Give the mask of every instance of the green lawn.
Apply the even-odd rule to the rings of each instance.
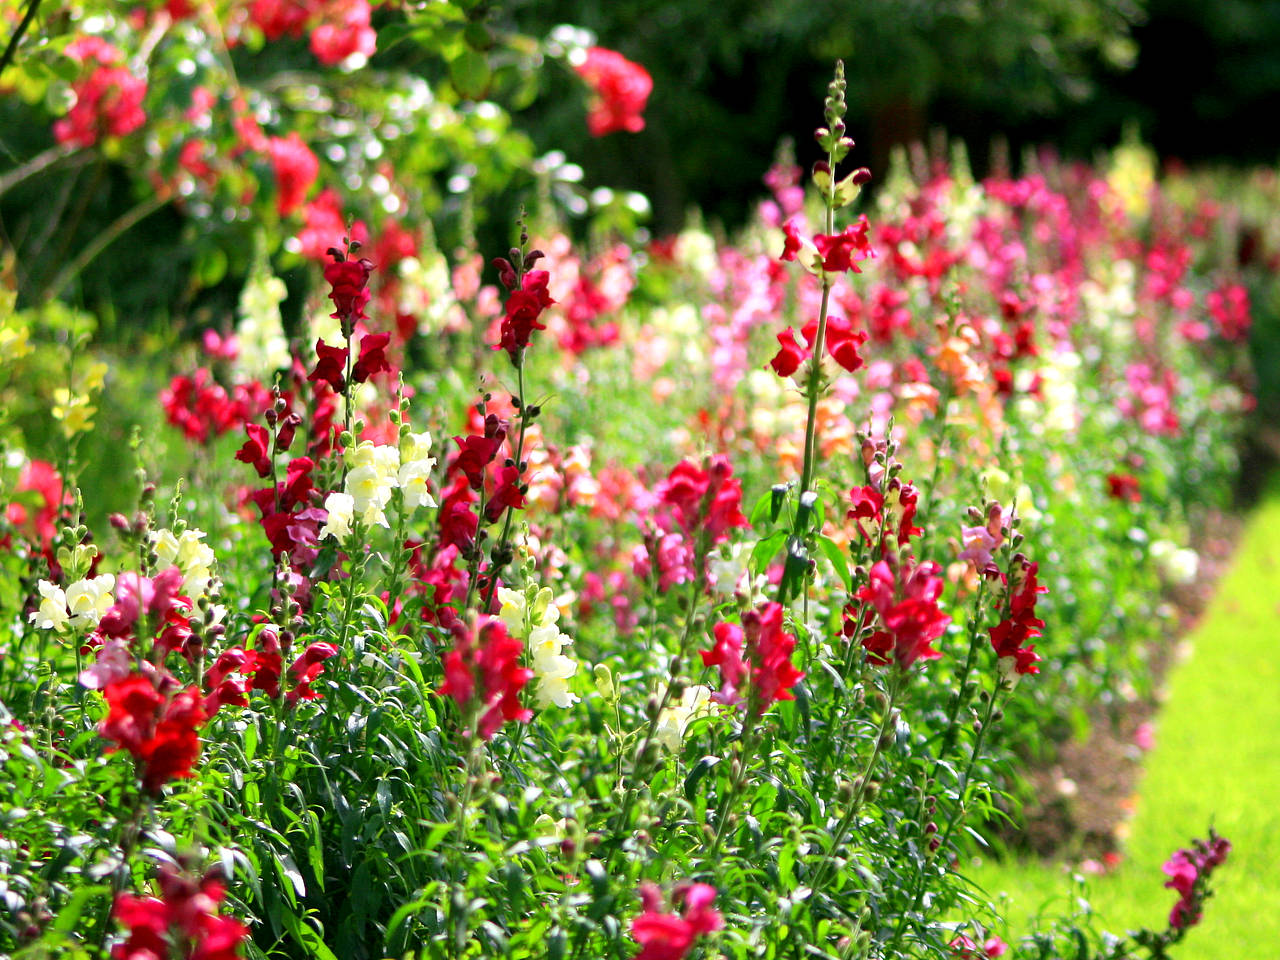
[[[1163,888],[1160,867],[1174,849],[1206,831],[1210,822],[1234,844],[1230,858],[1215,876],[1219,893],[1206,906],[1204,920],[1176,951],[1177,960],[1241,960],[1280,956],[1280,664],[1280,483],[1271,482],[1268,495],[1247,525],[1242,543],[1203,620],[1191,636],[1192,656],[1174,667],[1168,679],[1168,699],[1156,719],[1156,745],[1147,760],[1122,866],[1108,876],[1090,879],[1086,895],[1108,930],[1121,931],[1136,925],[1161,926],[1177,895]],[[1072,895],[1072,881],[1061,867],[1012,863],[987,865],[976,871],[976,880],[996,898],[1006,893],[1011,936],[1016,939],[1047,900],[1061,911]]]

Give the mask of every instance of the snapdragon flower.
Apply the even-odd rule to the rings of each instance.
[[[177,535],[165,528],[151,533],[152,547],[160,561],[161,568],[177,566],[183,575],[185,591],[193,600],[205,593],[212,578],[212,567],[216,559],[215,553],[203,540],[206,534],[198,529],[188,529]]]
[[[324,507],[327,513],[327,518],[319,533],[319,538],[332,537],[341,541],[350,536],[354,510],[354,499],[351,495],[340,492],[334,492],[329,494],[325,501]]]
[[[662,747],[672,753],[677,754],[681,751],[686,730],[694,720],[711,713],[712,690],[706,685],[694,685],[685,688],[678,702],[674,702],[660,712],[654,730],[653,739]]]
[[[73,626],[93,628],[97,626],[103,616],[115,602],[114,591],[116,579],[113,574],[104,574],[96,577],[79,580],[69,586],[65,593],[66,605],[70,615],[70,621]]]
[[[556,626],[560,615],[551,588],[543,587],[530,597],[531,590],[513,590],[500,587],[497,592],[501,605],[499,616],[512,635],[526,641],[533,673],[536,680],[535,701],[540,710],[554,705],[566,708],[579,700],[569,687],[570,678],[577,672],[578,662],[563,653],[564,646],[573,641]]]
[[[55,584],[45,580],[39,580],[38,589],[42,599],[38,609],[30,614],[30,619],[38,628],[58,630],[68,622],[69,616],[67,609],[66,596],[63,590]]]
[[[429,492],[428,483],[432,470],[436,463],[436,458],[429,456],[432,442],[429,434],[425,432],[417,433],[407,432],[401,441],[400,464],[397,476],[397,482],[403,493],[405,509],[412,511],[421,506],[435,508],[437,504]]]
[[[389,526],[384,510],[390,501],[393,489],[398,485],[398,473],[400,466],[400,453],[397,447],[389,445],[376,446],[368,441],[364,441],[343,453],[349,471],[346,479],[345,492],[353,498],[353,511],[367,525]]]

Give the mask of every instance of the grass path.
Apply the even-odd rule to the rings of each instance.
[[[1249,960],[1280,957],[1280,482],[1274,477],[1264,500],[1247,525],[1239,548],[1200,624],[1191,635],[1192,656],[1175,666],[1168,677],[1168,699],[1156,718],[1156,746],[1147,759],[1122,865],[1109,875],[1090,880],[1086,894],[1104,928],[1120,932],[1139,925],[1161,927],[1177,895],[1163,888],[1162,862],[1194,836],[1204,836],[1210,823],[1233,843],[1232,855],[1216,876],[1218,893],[1206,906],[1204,920],[1175,951],[1176,960]],[[1047,904],[1061,912],[1072,895],[1072,882],[1060,868],[1012,863],[990,864],[977,870],[974,878],[994,896],[1008,895],[1006,912],[1014,939],[1028,929],[1028,919]]]

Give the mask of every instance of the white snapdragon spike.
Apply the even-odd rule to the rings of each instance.
[[[354,513],[354,498],[348,494],[339,492],[334,492],[329,494],[325,501],[324,507],[327,512],[327,518],[319,533],[319,538],[332,537],[340,541],[351,535],[351,525]]]
[[[389,445],[376,446],[368,441],[364,441],[343,453],[349,470],[346,480],[346,491],[353,499],[353,511],[367,525],[389,526],[384,510],[390,501],[393,489],[398,485],[397,476],[400,464],[400,455],[397,447]]]
[[[678,753],[682,750],[684,734],[691,722],[699,717],[707,715],[711,712],[711,689],[704,685],[694,685],[684,689],[679,701],[668,706],[661,711],[654,729],[654,740],[670,753]]]
[[[251,272],[241,293],[238,309],[241,318],[235,333],[241,345],[236,364],[244,371],[267,380],[275,370],[288,368],[291,360],[287,339],[284,335],[279,305],[287,298],[287,286],[264,265]]]
[[[548,587],[539,588],[531,603],[528,592],[499,588],[498,597],[501,604],[499,616],[512,636],[525,640],[530,656],[530,662],[537,684],[534,690],[535,703],[540,709],[554,705],[567,708],[580,699],[570,688],[569,679],[576,674],[578,662],[563,653],[564,646],[573,641],[556,627],[561,612],[554,601],[554,592]]]
[[[111,574],[104,574],[96,577],[83,579],[71,584],[65,591],[66,604],[71,616],[71,622],[73,626],[93,628],[97,626],[101,618],[111,607],[115,601],[114,592],[116,577]]]
[[[541,709],[553,704],[562,707],[568,707],[580,699],[569,689],[569,680],[576,672],[578,663],[562,653],[563,646],[569,642],[569,638],[558,630],[554,623],[536,627],[529,632],[528,644],[532,659],[531,664],[537,683],[534,700]]]
[[[38,589],[42,599],[39,608],[30,615],[30,619],[38,628],[58,630],[69,621],[65,592],[60,587],[48,581],[39,580]]]
[[[436,463],[436,458],[429,456],[432,441],[428,433],[409,433],[402,439],[401,464],[398,471],[397,480],[404,497],[405,509],[411,511],[423,506],[434,508],[437,504],[430,494],[428,485],[431,472]]]
[[[185,590],[193,600],[205,594],[212,577],[212,567],[216,560],[215,552],[203,540],[206,535],[203,531],[191,528],[176,536],[168,529],[151,533],[153,547],[162,567],[177,566],[183,574]]]

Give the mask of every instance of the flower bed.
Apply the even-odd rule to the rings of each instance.
[[[1179,203],[1122,165],[1109,174],[1066,165],[974,183],[961,161],[910,177],[901,163],[863,213],[852,213],[869,173],[850,168],[839,70],[817,136],[826,158],[810,171],[779,162],[756,221],[730,243],[695,228],[658,243],[574,245],[547,207],[521,225],[517,244],[489,264],[470,253],[450,265],[428,240],[390,223],[317,246],[309,223],[294,240],[324,273],[292,344],[283,335],[280,280],[260,261],[240,297],[238,330],[205,335],[196,362],[186,350],[156,403],[116,418],[168,422],[133,445],[141,492],[90,530],[95,489],[79,489],[81,438],[118,398],[71,348],[41,345],[70,371],[55,403],[61,463],[7,456],[1,588],[11,611],[0,634],[0,686],[10,803],[2,828],[3,950],[22,956],[467,956],[1000,956],[992,909],[968,886],[957,859],[1017,786],[1020,761],[1047,756],[1094,704],[1135,698],[1149,678],[1142,658],[1171,620],[1162,587],[1197,576],[1186,533],[1202,506],[1225,500],[1247,388],[1248,295],[1213,241],[1224,211]],[[1176,901],[1167,928],[1112,940],[1069,923],[1024,948],[1050,957],[1057,936],[1087,957],[1161,956],[1195,920],[1228,844],[1214,835],[1169,861]],[[598,124],[632,129],[643,97],[633,71],[595,57],[599,97],[621,83],[628,101]],[[284,217],[300,202],[310,166],[289,139],[272,148]],[[39,342],[60,309],[30,308],[5,321],[13,343]]]

